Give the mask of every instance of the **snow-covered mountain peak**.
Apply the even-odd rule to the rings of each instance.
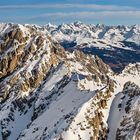
[[[137,27],[121,26],[89,25],[79,22],[68,24],[63,24],[59,26],[49,24],[44,26],[32,25],[28,24],[24,25],[11,23],[7,24],[0,24],[0,115],[0,140],[39,140],[37,139],[46,140],[91,140],[106,139],[111,140],[116,138],[121,139],[129,139],[139,138],[139,134],[138,129],[140,124],[137,117],[134,116],[139,112],[139,103],[140,69],[139,46],[137,42],[139,41],[139,28]],[[126,131],[127,125],[131,126]],[[128,42],[128,38],[132,40],[132,42]]]

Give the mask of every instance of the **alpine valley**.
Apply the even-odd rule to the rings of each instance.
[[[53,25],[49,24],[41,26],[37,25],[6,23],[0,23],[0,140],[140,140],[140,25],[126,26],[108,26],[99,24],[97,25],[86,24],[79,22],[75,22],[70,24]]]

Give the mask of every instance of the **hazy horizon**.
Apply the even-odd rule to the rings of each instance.
[[[71,0],[47,0],[49,1],[43,0],[35,0],[37,1],[29,0],[23,0],[17,1],[19,0],[14,0],[12,1],[8,0],[6,1],[0,1],[0,11],[1,13],[0,18],[0,22],[9,22],[25,24],[36,24],[43,25],[49,23],[56,24],[58,25],[62,23],[71,23],[76,21],[80,21],[87,24],[96,24],[117,25],[130,25],[139,24],[140,26],[140,1],[138,0],[123,0],[125,1],[117,0],[112,1],[110,0],[106,1],[106,2],[102,0]]]

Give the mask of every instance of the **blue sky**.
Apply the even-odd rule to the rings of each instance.
[[[119,25],[126,24],[124,25],[140,24],[140,0],[0,0],[0,22],[8,22],[21,23],[42,24],[46,24],[50,22],[54,24],[68,23],[76,21],[81,21],[85,23],[97,24],[100,23],[110,25]]]

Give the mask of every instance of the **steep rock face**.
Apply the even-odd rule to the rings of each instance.
[[[18,45],[19,43],[23,45],[24,47],[27,40],[27,39],[28,38],[23,36],[23,32],[19,29],[17,28],[19,27],[12,26],[13,30],[10,31],[1,35],[2,42],[3,42],[5,43],[1,44],[1,48],[0,48],[2,56],[1,59],[1,68],[0,72],[1,74],[0,78],[1,78],[7,74],[8,74],[14,71],[18,64],[18,62],[21,57],[21,51],[23,50],[19,51],[18,51],[21,46]],[[6,56],[5,54],[6,52]]]
[[[13,127],[12,126],[10,121],[14,122],[18,119],[15,112],[21,112],[20,115],[28,113],[28,109],[33,108],[32,104],[36,97],[31,96],[26,98],[25,96],[32,95],[36,89],[40,86],[43,80],[47,77],[49,72],[52,68],[55,69],[58,65],[58,64],[62,62],[65,53],[64,49],[60,46],[56,44],[54,45],[49,36],[39,32],[38,34],[34,31],[30,31],[32,27],[28,28],[21,25],[13,25],[8,27],[7,31],[0,35],[4,43],[6,40],[17,43],[6,43],[4,47],[1,47],[1,59],[0,66],[1,64],[0,88],[1,112],[6,115],[1,115],[1,121],[2,135],[3,139],[7,139],[10,136],[11,132],[9,127]],[[9,139],[14,139],[13,137]],[[5,110],[7,107],[7,111]]]
[[[15,86],[15,81],[18,86],[17,82],[18,83],[19,82],[21,86],[21,90],[26,91],[31,87],[32,88],[36,88],[41,82],[51,67],[51,66],[55,66],[54,67],[58,65],[60,61],[58,57],[57,52],[57,48],[60,54],[62,49],[58,46],[54,46],[54,44],[50,43],[50,39],[45,36],[36,34],[36,36],[32,35],[36,33],[34,33],[30,34],[30,32],[28,28],[24,27],[25,29],[13,26],[14,27],[10,27],[10,31],[6,33],[1,35],[3,39],[6,36],[8,36],[8,40],[9,39],[13,41],[17,40],[16,44],[9,44],[11,45],[5,44],[4,48],[9,47],[7,51],[3,49],[1,50],[4,51],[1,56],[1,70],[0,75],[1,73],[1,79],[2,83],[4,82],[7,86],[8,87],[9,86],[13,88],[12,85]],[[23,36],[23,30],[25,33]],[[25,38],[29,38],[26,41]],[[63,55],[64,53],[66,52],[62,51]],[[62,57],[61,54],[59,57]],[[2,80],[5,78],[6,80]],[[5,42],[5,40],[2,41]],[[6,95],[5,95],[3,96],[8,96]]]
[[[120,110],[125,110],[125,112],[124,114],[122,119],[121,117],[120,126],[117,130],[116,135],[116,139],[134,139],[138,140],[139,138],[140,124],[139,120],[140,114],[139,108],[140,110],[139,104],[140,100],[139,95],[140,97],[140,88],[136,85],[134,83],[128,82],[124,85],[124,88],[122,93],[123,95],[122,100],[119,105]],[[124,104],[122,107],[122,103]]]

